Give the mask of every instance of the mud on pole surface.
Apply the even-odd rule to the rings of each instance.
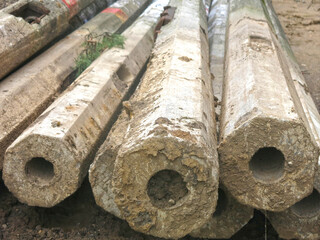
[[[216,209],[207,223],[202,226],[202,227],[191,232],[190,235],[197,238],[208,238],[229,239],[245,225],[246,225],[253,216],[253,208],[241,204],[231,196],[231,195],[221,183],[218,192],[218,200]],[[211,73],[214,77],[213,80],[213,89],[215,99],[218,103],[215,109],[216,114],[220,114],[220,110],[222,94],[223,76],[225,53],[225,42],[226,28],[228,17],[228,11],[229,5],[227,0],[213,0],[209,16],[208,23],[210,54],[210,69]],[[217,125],[219,125],[219,121],[217,121]]]
[[[282,212],[268,212],[267,216],[273,226],[281,238],[288,239],[299,239],[318,240],[320,237],[320,172],[319,169],[316,175],[314,187],[312,193],[308,196],[284,211]]]
[[[218,192],[218,200],[215,212],[212,215],[208,222],[201,227],[202,228],[197,229],[190,233],[191,236],[197,238],[204,238],[225,239],[229,239],[236,233],[244,226],[246,225],[253,216],[254,211],[253,208],[241,204],[235,199],[232,196],[221,183]]]
[[[75,70],[76,64],[75,60],[83,50],[83,44],[86,40],[87,34],[100,35],[106,32],[110,33],[121,32],[134,20],[147,5],[151,1],[145,0],[120,0],[113,4],[81,27],[57,43],[35,59],[11,75],[0,82],[0,170],[2,168],[5,151],[9,146],[49,105],[60,92],[69,84]]]
[[[268,212],[267,216],[273,226],[281,237],[285,239],[313,239],[315,240],[320,238],[320,162],[318,162],[318,169],[315,178],[314,187],[311,194],[284,211],[278,213]],[[285,63],[288,67],[289,83],[293,84],[292,91],[299,97],[305,116],[304,120],[309,128],[319,147],[320,145],[319,137],[320,125],[320,119],[318,111],[309,91],[302,73],[288,41],[277,16],[270,1],[265,1],[265,10],[269,17],[269,21],[274,31],[279,42]]]
[[[273,34],[270,30],[260,2],[248,0],[244,1],[232,0],[230,4],[230,9],[227,44],[225,80],[221,125],[219,153],[220,153],[220,168],[221,180],[233,196],[241,203],[260,209],[264,209],[272,211],[280,211],[289,207],[311,193],[313,186],[313,179],[318,156],[318,149],[310,134],[301,119],[298,99],[291,95],[286,80],[281,60],[278,56],[277,49],[273,40]]]
[[[69,19],[78,13],[79,11],[87,6],[95,0],[60,0],[56,1],[48,0],[37,0],[31,1],[25,0],[21,0],[0,11],[0,57],[1,61],[0,70],[0,79],[9,73],[47,44],[67,30],[69,27]]]
[[[89,166],[107,128],[114,113],[148,59],[153,45],[153,30],[157,17],[148,17],[136,22],[122,34],[126,39],[124,49],[115,48],[105,52],[84,72],[77,79],[27,130],[10,146],[6,153],[3,171],[4,182],[8,188],[20,201],[33,206],[51,207],[57,204],[77,190],[86,174]]]
[[[213,97],[208,62],[207,28],[202,0],[197,1],[185,0],[183,1],[170,1],[169,5],[176,8],[174,19],[162,28],[155,45],[150,63],[142,80],[134,95],[127,104],[131,108],[124,110],[129,113],[127,119],[123,116],[115,123],[127,131],[113,129],[108,137],[110,144],[106,142],[100,150],[95,162],[90,171],[90,180],[98,204],[110,212],[115,212],[127,221],[132,228],[143,233],[166,238],[176,238],[183,237],[194,229],[203,225],[211,216],[216,205],[218,185],[218,164],[217,160]],[[110,169],[105,173],[102,169],[108,169],[115,161],[112,177],[111,190],[108,183],[99,181],[110,179]],[[125,132],[124,140],[120,143],[120,137]]]
[[[115,204],[114,199],[113,189],[111,181],[116,157],[125,137],[128,125],[128,121],[130,120],[130,109],[126,108],[119,116],[116,122],[112,127],[108,134],[107,138],[99,149],[92,164],[91,165],[89,171],[89,180],[91,185],[95,200],[96,204],[105,210],[111,213],[119,218],[124,219],[117,205]],[[149,15],[160,16],[161,12],[163,11],[163,7],[167,6],[169,0],[158,0],[151,4],[141,17]],[[126,105],[130,102],[124,102],[123,105],[130,108],[130,106]]]

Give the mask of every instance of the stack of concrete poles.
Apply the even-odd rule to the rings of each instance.
[[[149,4],[150,0],[120,0],[103,11],[90,21],[57,43],[39,56],[11,75],[0,82],[0,149],[0,169],[2,169],[4,154],[9,145],[50,105],[53,101],[55,96],[59,95],[61,91],[66,88],[74,78],[74,73],[76,66],[75,60],[83,50],[83,45],[89,33],[99,35],[107,32],[109,33],[122,32],[145,8]]]
[[[218,162],[216,148],[216,132],[212,85],[209,69],[206,16],[202,0],[171,0],[169,5],[176,8],[174,19],[162,28],[155,45],[150,63],[140,85],[131,99],[125,103],[125,108],[112,129],[106,141],[100,149],[89,172],[89,178],[97,203],[103,208],[126,220],[133,229],[148,234],[165,238],[177,238],[182,237],[206,223],[211,217],[216,206],[218,189]]]
[[[230,0],[230,7],[226,59],[224,91],[222,106],[222,112],[219,149],[220,157],[220,171],[221,181],[235,198],[241,203],[255,208],[273,211],[281,211],[286,209],[310,194],[313,189],[313,181],[318,158],[318,147],[304,119],[304,112],[299,98],[290,92],[291,85],[287,85],[286,70],[283,66],[283,61],[279,53],[275,37],[269,26],[260,1],[242,0]]]
[[[229,239],[244,226],[246,225],[253,216],[253,208],[241,204],[236,200],[232,196],[222,184],[220,184],[218,192],[218,200],[216,209],[214,213],[207,223],[200,228],[193,231],[190,235],[197,238],[208,238]],[[229,7],[228,0],[213,0],[209,17],[208,22],[210,54],[210,70],[212,78],[216,107],[215,109],[216,113],[216,117],[220,115],[224,73],[226,27],[228,19],[228,9]],[[219,121],[217,121],[217,130],[218,132]]]
[[[314,187],[311,194],[283,212],[268,212],[268,217],[274,227],[281,237],[287,239],[291,239],[295,238],[302,239],[313,239],[315,240],[320,238],[320,162],[318,162],[318,170],[315,177]],[[307,90],[306,84],[297,62],[283,30],[270,1],[265,1],[265,8],[266,12],[269,16],[269,20],[280,44],[280,48],[284,62],[284,63],[288,69],[288,74],[290,82],[295,87],[292,87],[292,91],[296,91],[296,93],[299,97],[304,111],[306,121],[319,147],[320,145],[319,137],[320,125],[320,118],[316,106],[313,101],[310,94]]]
[[[0,33],[1,38],[0,45],[0,59],[2,59],[2,63],[0,67],[0,79],[9,73],[42,48],[69,28],[69,20],[79,12],[95,0],[60,0],[56,1],[48,0],[35,0],[31,1],[27,0],[21,0],[0,11]]]
[[[88,171],[89,166],[93,159],[97,149],[104,138],[113,121],[114,113],[119,109],[121,102],[129,92],[150,55],[153,44],[153,36],[156,23],[160,16],[160,10],[143,15],[135,22],[123,34],[126,40],[124,49],[115,48],[105,52],[84,71],[75,81],[30,127],[26,129],[14,143],[7,149],[3,169],[3,178],[7,187],[20,201],[32,206],[50,207],[55,205],[76,191],[82,182]]]

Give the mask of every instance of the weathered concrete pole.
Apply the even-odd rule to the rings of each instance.
[[[75,60],[83,50],[83,45],[89,33],[100,35],[106,32],[110,33],[121,32],[143,11],[150,1],[148,0],[120,0],[113,4],[81,27],[57,43],[42,54],[11,75],[0,82],[0,169],[2,169],[4,154],[9,145],[43,112],[60,92],[70,84],[70,81],[74,79],[74,73],[76,66]]]
[[[229,4],[227,0],[213,0],[212,2],[211,9],[208,20],[208,32],[210,52],[210,70],[213,83],[213,91],[215,99],[215,110],[217,122],[217,128],[219,128],[220,123],[221,107],[223,87],[224,73],[225,50],[226,28],[227,28]]]
[[[314,187],[313,192],[308,196],[292,206],[286,210],[282,212],[268,212],[267,216],[273,226],[281,238],[288,239],[301,239],[316,240],[320,239],[320,171],[318,171],[316,175]]]
[[[202,0],[172,0],[169,5],[176,8],[174,19],[168,24],[162,27],[154,48],[150,64],[140,84],[133,97],[126,103],[128,116],[123,113],[108,137],[107,141],[100,150],[95,162],[92,166],[90,172],[90,180],[96,200],[103,208],[125,219],[133,229],[148,234],[165,238],[177,238],[182,237],[204,224],[211,216],[216,206],[218,185],[218,165],[216,147],[215,124],[212,85],[209,71],[206,17]]]
[[[60,0],[56,1],[48,0],[36,0],[34,1],[22,0],[5,8],[0,11],[0,58],[2,62],[0,66],[0,79],[1,79],[50,42],[64,32],[69,28],[69,20],[81,10],[94,1],[95,0]]]
[[[286,67],[287,71],[287,76],[288,80],[287,82],[290,87],[291,95],[292,95],[300,99],[301,105],[300,109],[303,109],[302,119],[303,119],[307,126],[309,131],[319,147],[320,145],[320,116],[317,108],[308,89],[305,79],[301,71],[298,63],[291,48],[284,31],[272,5],[271,1],[267,0],[263,2],[264,4],[264,8],[268,17],[269,24],[271,25],[279,44],[279,49],[280,55],[283,59],[283,63]]]
[[[9,190],[22,202],[33,206],[52,207],[76,191],[87,173],[90,164],[93,160],[94,155],[108,128],[114,114],[119,107],[123,99],[128,93],[136,78],[148,59],[153,45],[153,31],[159,15],[147,14],[140,18],[122,34],[126,39],[124,49],[115,48],[105,52],[84,72],[77,79],[30,127],[23,132],[21,136],[7,149],[3,169],[3,175],[4,181]]]
[[[299,99],[290,94],[290,85],[287,85],[286,72],[282,59],[278,57],[278,50],[274,41],[274,35],[270,30],[260,1],[245,0],[247,1],[234,0],[230,1],[230,9],[226,59],[226,72],[222,112],[219,153],[221,157],[220,166],[221,180],[233,196],[241,203],[260,209],[264,209],[272,211],[281,211],[291,206],[312,192],[313,182],[318,155],[318,147],[302,121],[303,115]]]
[[[243,227],[246,225],[253,216],[254,211],[253,208],[241,204],[235,199],[232,196],[221,183],[218,192],[218,200],[216,209],[207,223],[202,226],[201,228],[197,229],[190,233],[191,236],[197,238],[206,238],[225,239],[229,239]]]
[[[318,162],[318,170],[315,177],[314,188],[311,194],[283,212],[275,213],[269,211],[267,215],[273,226],[282,238],[289,239],[311,239],[315,240],[320,238],[320,162]],[[319,137],[320,125],[320,118],[316,107],[309,92],[304,78],[300,70],[299,65],[294,55],[292,50],[270,1],[265,1],[265,6],[266,14],[268,14],[270,23],[272,26],[281,47],[285,62],[289,68],[290,83],[295,86],[291,90],[296,90],[296,94],[299,96],[305,115],[305,119],[319,147],[320,145]]]
[[[222,184],[220,184],[218,192],[218,201],[216,209],[214,213],[206,224],[190,233],[191,236],[198,238],[208,238],[229,239],[245,225],[246,225],[253,215],[253,208],[241,204],[235,200]],[[213,77],[213,86],[216,105],[215,112],[216,110],[216,115],[220,115],[223,81],[223,75],[225,55],[225,43],[226,27],[228,19],[228,11],[229,5],[228,0],[213,0],[208,20],[210,55],[210,71]],[[219,121],[217,121],[217,125],[219,125]]]

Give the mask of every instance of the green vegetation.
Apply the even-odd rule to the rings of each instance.
[[[104,50],[108,48],[109,49],[113,47],[118,47],[123,49],[124,45],[125,38],[119,34],[111,34],[105,33],[105,34],[97,36],[95,36],[91,34],[88,35],[85,43],[84,44],[85,49],[84,50],[76,60],[77,77],[88,67],[89,67],[92,62],[99,57]]]

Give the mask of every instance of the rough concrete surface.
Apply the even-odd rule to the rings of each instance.
[[[225,80],[222,113],[219,151],[220,155],[220,168],[221,180],[233,196],[239,201],[255,208],[276,211],[284,210],[311,193],[313,188],[313,179],[318,159],[318,150],[317,145],[302,121],[302,110],[298,99],[291,95],[286,80],[286,72],[283,68],[282,59],[278,57],[276,44],[273,40],[273,36],[259,1],[243,1],[235,0],[230,2],[231,6],[227,44]]]
[[[1,79],[50,42],[68,29],[69,25],[69,19],[72,17],[82,9],[95,0],[81,0],[73,1],[75,4],[68,6],[61,1],[43,0],[30,1],[28,0],[21,0],[1,10],[0,11],[0,58],[3,62],[0,66],[0,79]]]
[[[315,179],[314,188],[311,194],[283,212],[277,213],[268,212],[268,217],[280,236],[286,239],[298,238],[299,239],[311,239],[315,240],[320,238],[320,170],[318,169]],[[294,83],[294,89],[299,97],[303,109],[306,116],[304,119],[309,127],[311,132],[317,143],[320,147],[320,119],[318,111],[309,91],[306,82],[291,48],[279,21],[272,7],[271,2],[267,1],[266,2],[267,9],[272,23],[280,43],[284,58],[288,67],[291,79],[290,80],[293,85]]]
[[[113,116],[149,57],[153,44],[153,28],[159,16],[149,16],[139,20],[123,33],[126,40],[124,49],[115,48],[105,52],[84,71],[70,87],[27,129],[20,136],[7,150],[3,168],[3,176],[5,184],[9,189],[20,201],[33,206],[51,207],[57,204],[77,190],[85,177],[96,150],[109,125],[112,121]]]
[[[89,178],[92,189],[95,199],[97,205],[116,216],[123,219],[122,215],[118,207],[114,201],[114,196],[111,183],[113,172],[115,160],[119,150],[124,140],[128,125],[128,117],[130,120],[130,114],[129,109],[121,113],[116,122],[112,127],[105,141],[97,153],[93,162],[90,167],[89,174]],[[156,14],[152,12],[158,12],[159,17],[163,7],[168,4],[169,0],[158,0],[153,4],[145,11],[145,15]],[[123,105],[130,109],[129,102],[124,102]]]
[[[190,235],[197,238],[204,238],[225,239],[229,239],[242,228],[242,227],[246,225],[253,216],[254,210],[253,208],[241,204],[235,199],[231,195],[221,183],[218,192],[218,201],[216,209],[209,221],[200,228],[193,231]]]
[[[221,107],[223,87],[224,73],[225,51],[225,45],[226,33],[228,18],[228,13],[229,5],[227,0],[213,0],[210,13],[208,17],[208,33],[210,53],[210,70],[212,78],[213,85],[213,89],[215,105],[216,120],[218,121],[217,126],[218,132],[219,134],[219,126],[221,111]]]
[[[7,190],[2,182],[0,184],[0,239],[10,240],[25,239],[48,239],[52,240],[61,239],[84,240],[92,239],[103,240],[107,239],[132,240],[160,240],[158,238],[136,232],[129,227],[126,222],[121,220],[106,212],[95,204],[88,181],[86,179],[81,188],[74,194],[53,208],[47,208],[31,207],[21,203]],[[273,3],[294,51],[308,85],[308,89],[314,93],[318,93],[315,85],[309,87],[309,82],[318,83],[320,59],[319,51],[320,37],[320,24],[308,24],[318,19],[320,4],[313,4],[308,8],[311,0],[300,1],[292,0],[273,0]],[[269,223],[259,211],[255,211],[254,218],[236,234],[230,239],[235,240],[260,240],[264,239],[273,240],[277,240],[281,239]],[[182,238],[184,240],[199,240],[199,238],[194,238],[187,236]]]
[[[160,237],[169,238],[178,238],[184,236],[194,229],[204,224],[211,216],[216,205],[218,184],[218,170],[213,100],[211,80],[209,72],[208,59],[208,50],[204,7],[201,1],[171,1],[169,5],[177,8],[173,21],[162,27],[153,51],[151,61],[143,78],[133,97],[125,105],[125,111],[129,114],[127,118],[121,117],[117,124],[123,129],[127,129],[123,143],[117,134],[124,134],[119,130],[112,130],[107,139],[115,139],[109,143],[105,143],[98,156],[90,174],[91,184],[98,184],[93,188],[99,203],[107,210],[123,217],[134,230]],[[108,189],[110,185],[107,181],[110,177],[110,169],[105,173],[100,169],[105,169],[112,165],[116,154],[111,185],[112,189]],[[97,181],[97,174],[104,174],[106,182]],[[114,195],[114,203],[111,195],[106,195],[111,191]]]
[[[126,19],[120,18],[112,12],[105,11],[99,14],[81,27],[61,40],[42,54],[11,75],[0,82],[0,112],[1,116],[0,121],[0,169],[2,169],[4,154],[9,145],[43,112],[60,92],[67,87],[74,78],[73,74],[76,68],[76,64],[75,60],[83,50],[83,45],[86,40],[86,36],[90,34],[97,35],[108,33],[122,32],[137,16],[146,6],[150,2],[146,0],[120,0],[115,4],[111,5],[110,9],[116,8],[121,9],[126,16]]]
[[[267,216],[271,223],[278,233],[281,238],[288,239],[299,239],[318,240],[320,237],[320,171],[318,170],[315,180],[314,188],[312,193],[308,196],[289,208],[282,212],[268,212]]]

